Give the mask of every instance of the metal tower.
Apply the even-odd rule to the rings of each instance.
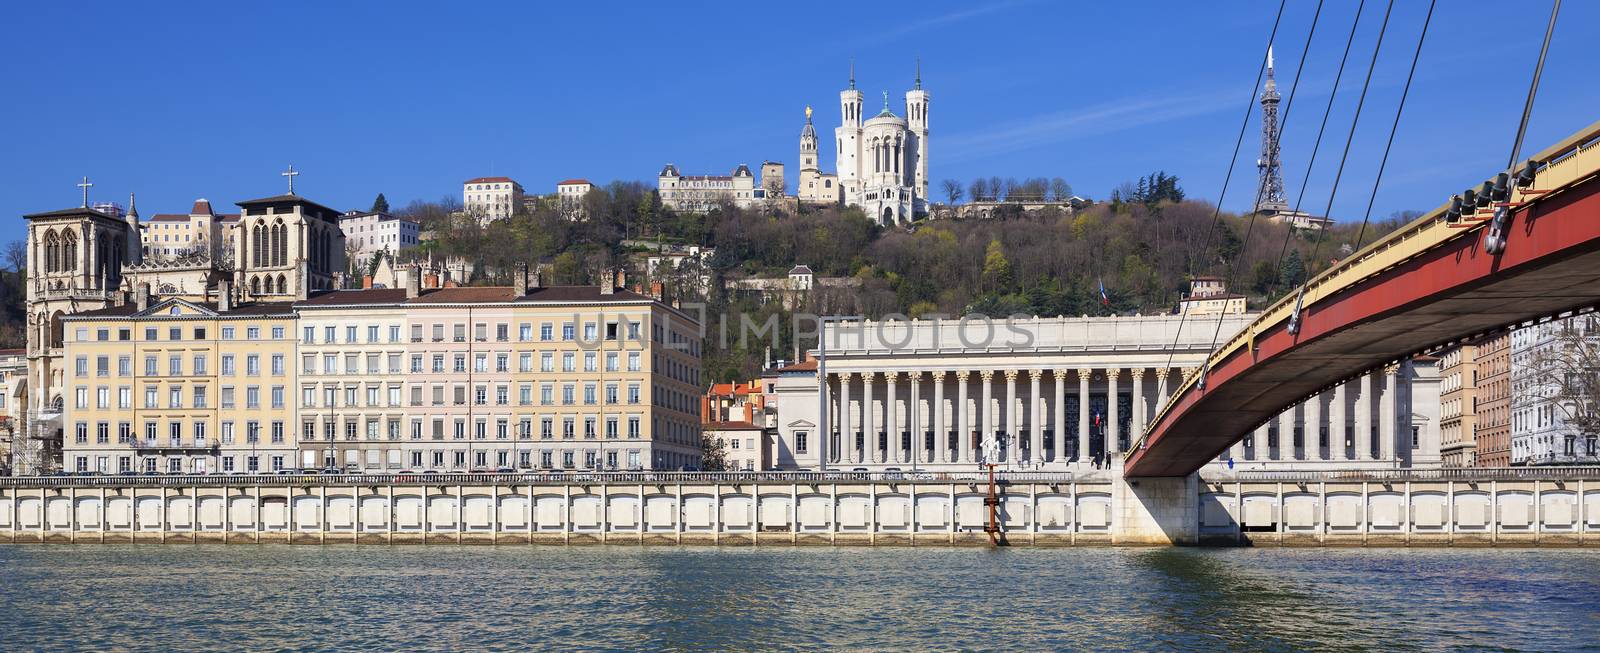
[[[1272,213],[1286,211],[1288,207],[1285,201],[1280,156],[1280,137],[1278,117],[1278,107],[1280,100],[1274,77],[1274,64],[1272,50],[1270,45],[1267,60],[1266,79],[1260,102],[1262,106],[1262,133],[1261,154],[1258,160],[1259,181],[1255,211]]]

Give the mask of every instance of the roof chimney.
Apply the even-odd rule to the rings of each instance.
[[[602,270],[599,291],[601,295],[613,295],[616,287],[614,283],[616,271],[611,269]]]
[[[218,284],[217,313],[225,313],[231,310],[232,302],[232,283],[227,279],[221,279]]]
[[[407,270],[406,277],[406,299],[414,299],[420,296],[421,284],[421,270],[419,265],[414,264]]]
[[[515,274],[514,287],[514,298],[520,298],[527,296],[529,285],[529,271],[527,263],[522,263],[518,268]]]
[[[141,283],[137,285],[135,295],[135,304],[136,310],[141,312],[147,310],[149,306],[150,294],[150,285],[147,283]]]

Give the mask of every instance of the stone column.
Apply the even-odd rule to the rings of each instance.
[[[1379,445],[1378,458],[1387,463],[1392,463],[1398,460],[1396,447],[1398,439],[1397,426],[1398,373],[1400,366],[1396,364],[1385,365],[1383,381],[1384,387],[1379,408]]]
[[[1005,423],[1000,444],[1005,447],[1005,459],[1008,464],[1016,462],[1019,458],[1019,453],[1021,449],[1021,438],[1025,437],[1018,424],[1019,411],[1017,407],[1017,394],[1016,383],[1019,371],[1014,369],[1005,371],[1006,384],[1005,407],[1000,413],[1003,417]]]
[[[958,382],[957,387],[957,402],[953,413],[956,435],[955,462],[971,463],[975,461],[971,449],[971,412],[969,408],[969,381],[971,372],[966,370],[960,370],[956,372]]]
[[[984,386],[981,393],[982,397],[982,402],[978,409],[978,422],[983,425],[978,427],[978,443],[988,442],[994,435],[994,411],[991,407],[994,403],[994,383],[995,375],[994,370],[985,370],[978,373],[978,378]],[[977,455],[982,456],[982,447],[978,447]],[[985,463],[995,463],[986,459]]]
[[[1044,372],[1039,369],[1030,370],[1031,382],[1031,392],[1027,410],[1031,434],[1031,440],[1030,453],[1028,462],[1037,465],[1044,461],[1043,446],[1043,425],[1041,420],[1043,395],[1041,385]]]
[[[875,461],[876,456],[874,452],[876,445],[876,431],[877,421],[874,417],[873,396],[873,383],[876,372],[867,372],[863,375],[862,426],[863,438],[861,450],[858,454],[858,462]]]
[[[1329,408],[1330,459],[1337,460],[1347,460],[1346,436],[1347,418],[1346,391],[1347,383],[1342,382],[1335,386],[1332,401]]]
[[[1157,400],[1155,406],[1155,411],[1160,411],[1165,405],[1168,400],[1168,378],[1172,369],[1164,367],[1157,371]]]
[[[1118,403],[1118,378],[1121,372],[1120,368],[1108,368],[1106,372],[1108,385],[1107,393],[1108,399],[1107,413],[1106,444],[1108,454],[1120,454],[1119,440],[1120,432],[1120,425]]]
[[[1363,462],[1372,460],[1371,443],[1371,408],[1376,389],[1376,375],[1369,372],[1361,376],[1362,384],[1355,408],[1355,419],[1354,430],[1356,459]]]
[[[925,442],[923,431],[924,425],[921,416],[920,386],[923,375],[923,371],[914,371],[908,373],[910,389],[910,402],[907,413],[908,428],[910,435],[909,459],[913,462],[929,462],[924,459],[925,452],[923,446]]]
[[[1078,441],[1078,462],[1083,463],[1089,462],[1091,458],[1089,427],[1090,423],[1089,410],[1089,382],[1092,372],[1091,368],[1078,368],[1079,390]]]
[[[839,445],[835,454],[838,464],[844,464],[852,461],[852,452],[854,448],[854,439],[852,435],[850,388],[852,373],[839,374],[839,409],[837,417]]]
[[[935,434],[934,438],[937,449],[932,457],[932,462],[951,462],[948,428],[944,414],[944,385],[946,372],[942,370],[931,372],[934,385],[934,401],[931,413],[932,426]]]
[[[1145,368],[1133,368],[1131,372],[1132,380],[1132,404],[1133,414],[1131,427],[1133,432],[1130,436],[1130,446],[1137,446],[1133,440],[1143,436],[1145,429],[1147,408],[1144,396],[1143,377],[1145,372]]]
[[[1269,458],[1268,441],[1268,427],[1265,423],[1255,429],[1250,437],[1253,437],[1252,450],[1253,448],[1251,459],[1257,461],[1267,460]]]
[[[886,388],[885,393],[886,397],[884,410],[885,416],[884,421],[887,440],[882,462],[905,462],[900,447],[900,433],[899,408],[897,400],[897,387],[900,374],[896,372],[885,372]]]
[[[1278,415],[1278,445],[1275,459],[1284,460],[1294,458],[1293,430],[1295,425],[1295,407],[1292,405]]]
[[[1324,460],[1328,458],[1323,452],[1321,447],[1322,419],[1322,395],[1319,393],[1306,402],[1304,414],[1305,424],[1305,458],[1311,460]],[[1331,449],[1332,439],[1330,431],[1329,445]]]
[[[1051,462],[1064,462],[1066,458],[1065,453],[1068,449],[1066,442],[1067,431],[1065,427],[1065,388],[1066,370],[1058,368],[1053,371],[1054,383],[1054,416],[1051,423],[1054,431],[1054,450],[1050,458]]]

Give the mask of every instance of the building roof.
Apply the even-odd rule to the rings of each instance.
[[[27,351],[26,348],[8,348],[6,349],[0,349],[0,356],[4,356],[25,355]]]
[[[229,311],[218,314],[223,316],[282,315],[292,314],[293,302],[252,302],[233,306]],[[134,303],[123,304],[66,315],[63,319],[110,317],[136,317],[139,311]],[[214,302],[192,302],[185,300],[178,300],[215,313],[218,305]],[[168,299],[160,300],[153,298],[146,311],[173,300]],[[142,317],[168,317],[164,314],[151,314]],[[181,317],[205,317],[203,316],[185,315]]]
[[[29,219],[59,217],[66,217],[84,215],[109,219],[118,219],[113,216],[94,209],[81,207],[73,207],[73,208],[30,214],[26,214],[22,217]]]
[[[725,421],[723,422],[713,422],[705,423],[702,428],[705,430],[724,431],[764,430],[762,427],[747,421]]]
[[[561,181],[556,185],[560,186],[581,185],[594,185],[586,179],[578,178]]]
[[[617,289],[610,295],[602,294],[600,286],[553,286],[533,288],[523,297],[517,299],[512,286],[463,286],[449,288],[423,289],[417,298],[408,299],[404,288],[322,291],[311,295],[308,299],[297,302],[296,306],[341,306],[409,303],[418,305],[437,304],[538,302],[563,303],[621,302],[652,302],[652,298],[624,289]]]
[[[286,203],[303,205],[317,209],[326,213],[329,219],[336,220],[342,212],[309,200],[301,196],[293,194],[280,195],[237,202],[235,204],[241,207],[260,205],[282,204]]]
[[[517,183],[508,177],[498,176],[492,177],[481,177],[470,179],[464,182],[464,184],[485,183]]]
[[[789,272],[790,275],[801,274],[813,274],[813,271],[806,265],[801,264],[793,267]]]
[[[208,200],[204,198],[199,198],[194,203],[191,209],[190,215],[210,215],[214,213]]]
[[[187,222],[192,217],[188,214],[155,214],[149,218],[146,222]]]
[[[786,372],[815,372],[818,368],[818,362],[815,358],[809,360],[779,368],[777,371],[781,373]]]

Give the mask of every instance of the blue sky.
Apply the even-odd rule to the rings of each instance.
[[[136,191],[142,213],[181,212],[202,195],[222,206],[283,191],[282,169],[293,163],[301,195],[340,208],[365,208],[380,190],[398,207],[411,199],[458,195],[463,179],[508,174],[541,193],[566,177],[650,180],[667,161],[690,173],[718,173],[771,158],[794,165],[804,106],[813,105],[825,142],[839,118],[838,97],[854,57],[858,84],[873,105],[887,89],[897,112],[919,56],[931,101],[931,178],[1061,176],[1081,194],[1103,199],[1117,184],[1160,169],[1179,176],[1191,196],[1216,199],[1277,3],[1013,2],[988,3],[467,3],[25,3],[11,9],[0,31],[6,100],[0,106],[6,137],[0,164],[0,239],[22,237],[24,213],[75,206],[79,176],[91,177],[94,199],[124,201]],[[1505,164],[1548,11],[1547,3],[1440,2],[1375,213],[1431,208]],[[1525,148],[1530,153],[1600,118],[1600,51],[1583,42],[1600,22],[1600,3],[1568,2],[1561,17]],[[1427,3],[1398,0],[1333,216],[1359,221]],[[1332,0],[1326,4],[1284,140],[1287,187],[1293,204],[1357,4]],[[1320,214],[1387,0],[1369,0],[1303,207]],[[1277,37],[1280,85],[1287,96],[1315,4],[1292,0]],[[1243,209],[1251,200],[1258,131],[1253,117],[1226,207]]]

